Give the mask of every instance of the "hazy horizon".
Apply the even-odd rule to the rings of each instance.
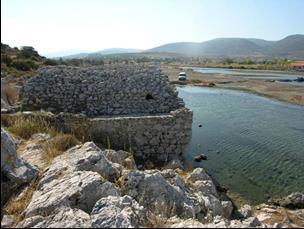
[[[1,4],[1,31],[2,35],[1,42],[17,47],[28,45],[32,46],[43,55],[60,52],[91,52],[111,48],[131,48],[144,50],[168,43],[183,42],[201,42],[221,37],[226,38],[238,37],[243,38],[256,38],[268,40],[280,40],[287,36],[295,34],[304,34],[304,28],[302,24],[304,17],[302,10],[304,6],[304,1],[298,0],[270,0],[266,1],[260,0],[227,0],[207,1],[196,0],[184,1],[180,0],[170,1],[157,0],[151,1],[128,0],[100,1],[93,0],[87,1],[73,0],[61,1],[57,0],[47,1],[30,0],[26,1],[4,0]]]

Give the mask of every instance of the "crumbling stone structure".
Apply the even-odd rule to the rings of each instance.
[[[36,77],[30,80],[24,87],[22,105],[23,110],[32,110],[43,109],[54,112],[84,113],[88,116],[109,115],[152,114],[168,113],[184,106],[183,101],[177,97],[177,93],[172,85],[168,84],[168,77],[165,76],[158,67],[154,66],[134,65],[116,65],[104,67],[90,67],[86,68],[62,66],[54,67],[46,67],[41,69]]]
[[[94,137],[94,141],[99,142],[106,146],[108,144],[115,149],[133,150],[135,158],[155,162],[166,162],[182,154],[191,138],[192,112],[184,107],[184,101],[180,99],[174,86],[169,84],[168,77],[164,75],[157,66],[135,65],[114,65],[103,67],[91,67],[85,68],[61,66],[42,68],[36,77],[30,80],[24,87],[22,91],[22,110],[43,110],[52,111],[58,118],[64,131],[68,132],[75,127],[80,129],[82,125],[89,126],[90,133]]]

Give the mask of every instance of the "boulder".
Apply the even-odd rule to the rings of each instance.
[[[238,210],[238,214],[240,218],[248,218],[253,216],[252,206],[251,208],[251,206],[246,204],[246,206],[245,204],[242,208]]]
[[[20,186],[26,184],[30,182],[37,177],[38,173],[38,169],[18,157],[16,150],[16,146],[13,138],[9,135],[7,131],[1,128],[1,208],[7,201],[16,191]]]
[[[124,167],[128,169],[135,169],[137,168],[133,157],[131,153],[121,150],[117,151],[108,149],[104,151],[107,158],[109,160],[114,163],[120,164]]]
[[[273,204],[288,208],[293,209],[303,209],[304,207],[304,193],[296,192],[297,193],[293,193],[286,197],[279,199],[278,199],[271,201],[269,201],[273,203]]]
[[[4,215],[1,221],[1,228],[11,228],[13,225],[15,221],[13,216],[9,215]]]
[[[97,228],[137,228],[142,225],[147,224],[147,217],[145,209],[129,196],[117,197],[119,196],[109,196],[99,200],[95,205],[92,211],[91,215],[92,223],[92,227]]]
[[[93,171],[98,173],[106,179],[110,181],[115,181],[120,175],[121,166],[119,164],[113,163],[106,158],[105,152],[100,149],[92,142],[87,142],[87,143],[73,147],[54,159],[52,163],[48,169],[44,174],[40,183],[42,185],[50,180],[52,180],[60,174],[62,175],[70,173],[76,171]]]
[[[88,213],[90,213],[96,201],[103,197],[111,195],[118,196],[118,191],[113,184],[103,179],[98,173],[89,171],[76,171],[65,175],[59,174],[47,183],[39,184],[37,189],[34,193],[31,202],[25,210],[25,216],[28,217],[36,215],[50,215],[53,211],[62,206],[74,207],[82,210]]]
[[[121,191],[126,195],[128,195],[137,200],[139,204],[144,206],[154,214],[169,218],[167,217],[179,216],[183,218],[191,218],[201,211],[199,204],[195,199],[193,195],[191,196],[190,190],[186,189],[181,181],[182,180],[172,169],[170,174],[166,173],[162,173],[157,170],[147,170],[145,171],[125,171],[120,179],[121,183]],[[169,181],[169,175],[171,176],[171,181]]]
[[[42,144],[36,143],[31,143],[26,146],[24,150],[20,153],[20,157],[27,162],[33,165],[39,169],[39,170],[43,170],[44,167],[45,169],[46,163],[46,162],[43,157],[44,157],[44,152],[45,152],[43,147]]]
[[[205,228],[205,225],[198,221],[194,219],[188,219],[183,221],[182,221],[178,223],[173,223],[175,224],[170,225],[170,228]]]
[[[17,226],[19,228],[90,228],[91,226],[91,222],[90,215],[87,213],[79,209],[73,208],[63,207],[59,207],[61,208],[56,209],[51,215],[44,217],[40,215],[27,218],[20,222]]]

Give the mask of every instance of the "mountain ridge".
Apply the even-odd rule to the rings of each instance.
[[[255,38],[217,38],[202,42],[175,42],[166,44],[145,50],[134,49],[114,48],[106,49],[96,52],[86,53],[82,53],[61,57],[68,59],[77,58],[75,59],[86,58],[92,58],[92,59],[114,54],[137,53],[164,53],[181,54],[187,56],[195,56],[218,57],[224,56],[233,57],[255,57],[257,56],[279,58],[304,59],[304,34],[296,34],[294,35],[290,35],[278,41],[272,41]]]

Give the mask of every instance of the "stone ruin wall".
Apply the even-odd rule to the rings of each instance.
[[[90,67],[86,68],[62,66],[54,67],[46,67],[41,69],[36,77],[30,80],[23,89],[22,94],[22,110],[38,110],[42,109],[56,113],[61,112],[78,113],[82,113],[92,117],[103,115],[153,114],[157,114],[168,113],[184,106],[183,101],[177,97],[177,93],[174,87],[169,84],[168,77],[163,74],[159,68],[155,66],[133,65],[116,65],[104,67]]]
[[[149,160],[154,163],[165,162],[169,161],[182,155],[191,139],[192,117],[192,112],[185,108],[182,108],[177,110],[173,111],[168,114],[143,116],[123,117],[95,118],[87,119],[70,115],[64,115],[66,116],[60,119],[65,121],[60,125],[68,132],[77,129],[77,127],[85,124],[95,142],[102,143],[103,146],[115,149],[122,149],[128,151],[131,149],[137,161],[147,161]]]
[[[42,109],[54,112],[56,120],[65,132],[75,131],[74,127],[83,129],[88,128],[95,142],[101,143],[105,146],[129,151],[131,149],[136,159],[145,161],[149,160],[155,163],[168,161],[183,153],[191,138],[192,112],[185,107],[182,99],[178,98],[178,94],[174,86],[170,85],[167,76],[163,75],[158,67],[138,65],[134,66],[123,66],[100,68],[93,67],[89,68],[67,67],[60,66],[41,69],[38,76],[29,81],[23,89],[22,102],[23,110],[38,110]]]

